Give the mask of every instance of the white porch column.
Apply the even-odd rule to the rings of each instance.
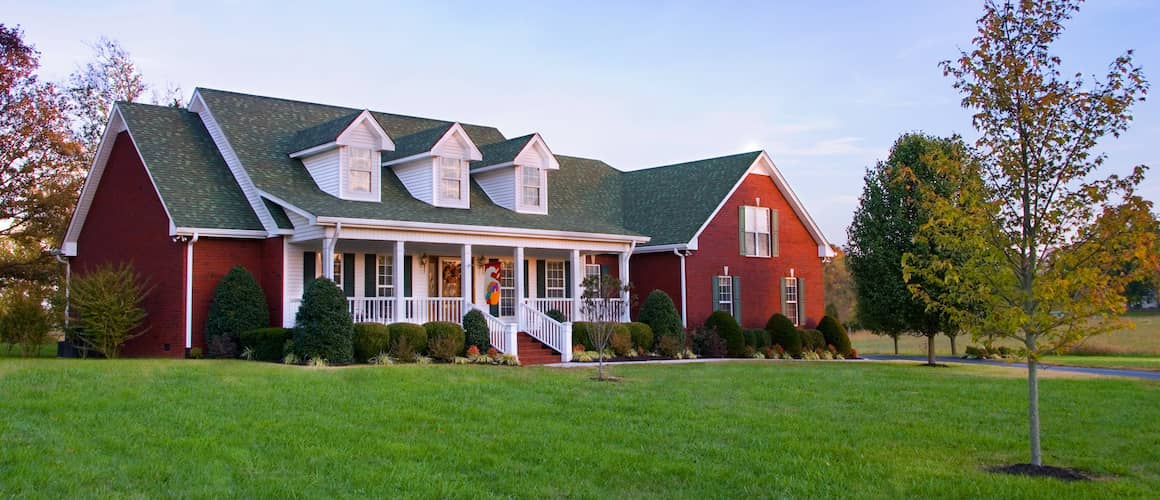
[[[621,252],[619,255],[619,277],[623,287],[629,285],[629,261],[631,256],[631,252]],[[620,293],[623,304],[621,317],[621,321],[626,322],[630,322],[630,292],[622,290]]]
[[[333,281],[334,279],[334,268],[333,264],[334,256],[334,252],[336,244],[336,238],[332,237],[325,237],[322,241],[321,263],[322,269],[322,276]]]
[[[394,315],[391,319],[392,322],[398,322],[402,321],[406,318],[404,298],[404,284],[403,280],[405,255],[404,252],[404,242],[400,240],[395,242],[394,253],[392,257],[392,264],[393,268],[392,277],[392,285],[394,292]]]
[[[463,244],[461,252],[461,293],[463,301],[463,308],[462,312],[465,314],[471,309],[473,302],[473,275],[472,246],[469,244]],[[461,321],[463,318],[457,318]]]
[[[573,283],[571,284],[572,308],[573,313],[570,319],[573,322],[582,320],[583,314],[581,308],[581,296],[583,289],[581,285],[584,279],[583,268],[581,263],[579,250],[572,250],[570,258],[571,274]]]
[[[524,303],[525,292],[524,281],[525,280],[524,265],[525,254],[523,246],[516,246],[514,250],[513,267],[514,265],[515,294],[516,312],[517,318],[520,317],[519,312],[519,305]]]

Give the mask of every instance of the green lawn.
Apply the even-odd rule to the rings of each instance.
[[[983,467],[1026,460],[1025,385],[1018,372],[1004,368],[968,366],[930,369],[907,363],[769,362],[616,367],[623,383],[596,383],[589,370],[436,365],[313,369],[238,361],[1,359],[0,368],[0,496],[180,496],[299,497],[349,496],[812,497],[1148,497],[1160,487],[1160,383],[1114,378],[1047,378],[1042,381],[1044,449],[1048,463],[1084,469],[1105,479],[1081,484],[989,474]]]

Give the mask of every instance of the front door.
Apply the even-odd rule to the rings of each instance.
[[[460,258],[440,257],[439,260],[438,296],[443,297],[462,297],[462,263]]]

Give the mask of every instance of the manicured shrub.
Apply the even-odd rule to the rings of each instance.
[[[591,322],[573,322],[572,341],[573,344],[579,344],[584,346],[586,350],[594,350],[593,344],[588,335],[588,330],[590,326]]]
[[[387,325],[379,323],[359,323],[354,325],[353,345],[355,362],[366,363],[372,358],[389,351],[390,345],[390,330]]]
[[[556,321],[562,323],[567,321],[567,317],[564,313],[560,311],[555,309],[551,309],[544,314]]]
[[[732,315],[724,311],[714,311],[706,320],[704,326],[716,330],[718,334],[725,342],[728,355],[732,357],[743,357],[745,353],[746,341],[742,329]]]
[[[693,346],[695,353],[702,357],[717,358],[725,357],[728,352],[726,342],[719,334],[717,329],[708,327],[695,329],[692,336]]]
[[[275,327],[268,327],[249,330],[241,333],[239,337],[239,344],[243,350],[248,348],[252,351],[252,360],[276,362],[284,359],[286,343],[293,337],[293,330]]]
[[[672,336],[661,336],[657,344],[658,352],[662,355],[668,357],[675,357],[684,351],[686,347],[682,341],[678,337]]]
[[[108,358],[118,358],[121,347],[128,341],[144,333],[140,328],[147,315],[141,303],[150,292],[150,287],[143,285],[131,265],[123,264],[119,266],[104,266],[72,281],[71,308],[78,316],[76,326],[84,333],[77,337],[89,347]]]
[[[609,347],[612,349],[616,356],[626,356],[633,348],[632,338],[627,327],[622,328],[615,328],[609,343]]]
[[[823,334],[825,342],[829,345],[833,345],[838,353],[844,356],[849,355],[852,346],[846,329],[834,318],[827,315],[822,318],[818,325],[818,330]]]
[[[210,357],[236,358],[241,333],[269,326],[269,317],[265,295],[254,277],[243,267],[239,265],[229,270],[216,286],[206,321],[205,334]]]
[[[763,349],[771,345],[769,333],[765,329],[758,329],[744,329],[747,345],[754,347],[756,352],[763,352]]]
[[[815,329],[810,329],[806,330],[801,330],[802,341],[804,350],[813,351],[826,348],[825,338],[821,332]]]
[[[640,322],[633,322],[625,324],[631,335],[633,345],[640,353],[651,352],[654,344],[654,337],[652,329],[647,324]]]
[[[802,352],[802,339],[799,331],[787,317],[779,313],[776,313],[770,317],[765,329],[769,332],[772,344],[780,346],[793,357],[800,357]]]
[[[462,344],[453,336],[448,335],[444,336],[439,336],[428,338],[428,350],[432,358],[440,361],[453,362],[462,349]]]
[[[428,339],[427,335],[427,331],[423,325],[412,323],[394,323],[389,325],[392,354],[394,354],[394,350],[396,345],[404,341],[413,353],[420,353],[426,348]]]
[[[465,333],[463,328],[458,324],[450,322],[436,321],[425,323],[423,326],[427,334],[427,343],[428,353],[435,355],[438,359],[445,360],[451,360],[443,355],[448,350],[455,348],[449,357],[453,357],[463,352],[465,348]],[[436,353],[432,348],[438,344],[440,352]],[[444,338],[449,338],[451,341],[443,341]]]
[[[683,338],[684,330],[680,316],[671,298],[662,290],[653,290],[647,297],[641,306],[638,319],[641,322],[649,325],[655,337],[673,336],[679,339]]]
[[[463,316],[463,327],[466,337],[465,344],[468,346],[475,346],[480,350],[486,350],[490,345],[490,329],[482,312],[473,309]]]
[[[301,305],[297,313],[294,343],[296,354],[301,360],[324,360],[329,364],[347,364],[353,362],[353,322],[347,307],[347,301],[343,293],[332,280],[320,278],[310,283],[304,291]]]

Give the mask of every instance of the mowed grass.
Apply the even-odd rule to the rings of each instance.
[[[1089,338],[1069,354],[1048,357],[1045,362],[1051,364],[1160,371],[1160,314],[1152,312],[1134,312],[1125,316],[1136,326]],[[875,335],[865,330],[851,333],[852,345],[862,354],[893,354],[893,341],[889,337]],[[926,355],[926,337],[904,336],[899,338],[899,355]],[[940,335],[936,340],[936,353],[940,356],[951,356],[950,339]],[[959,354],[962,355],[967,345],[978,345],[968,336],[961,336],[957,339]],[[1000,341],[998,345],[1014,345],[1013,341]]]
[[[1042,382],[1044,452],[1048,463],[1084,469],[1101,480],[1082,483],[991,474],[984,467],[1026,461],[1025,385],[1018,373],[1010,369],[959,365],[931,370],[908,363],[836,362],[745,362],[614,367],[622,383],[591,381],[592,370],[434,365],[314,369],[239,361],[3,359],[0,370],[0,496],[153,496],[324,497],[335,496],[516,497],[987,497],[992,498],[1149,497],[1160,487],[1160,383],[1114,378],[1045,378]]]

